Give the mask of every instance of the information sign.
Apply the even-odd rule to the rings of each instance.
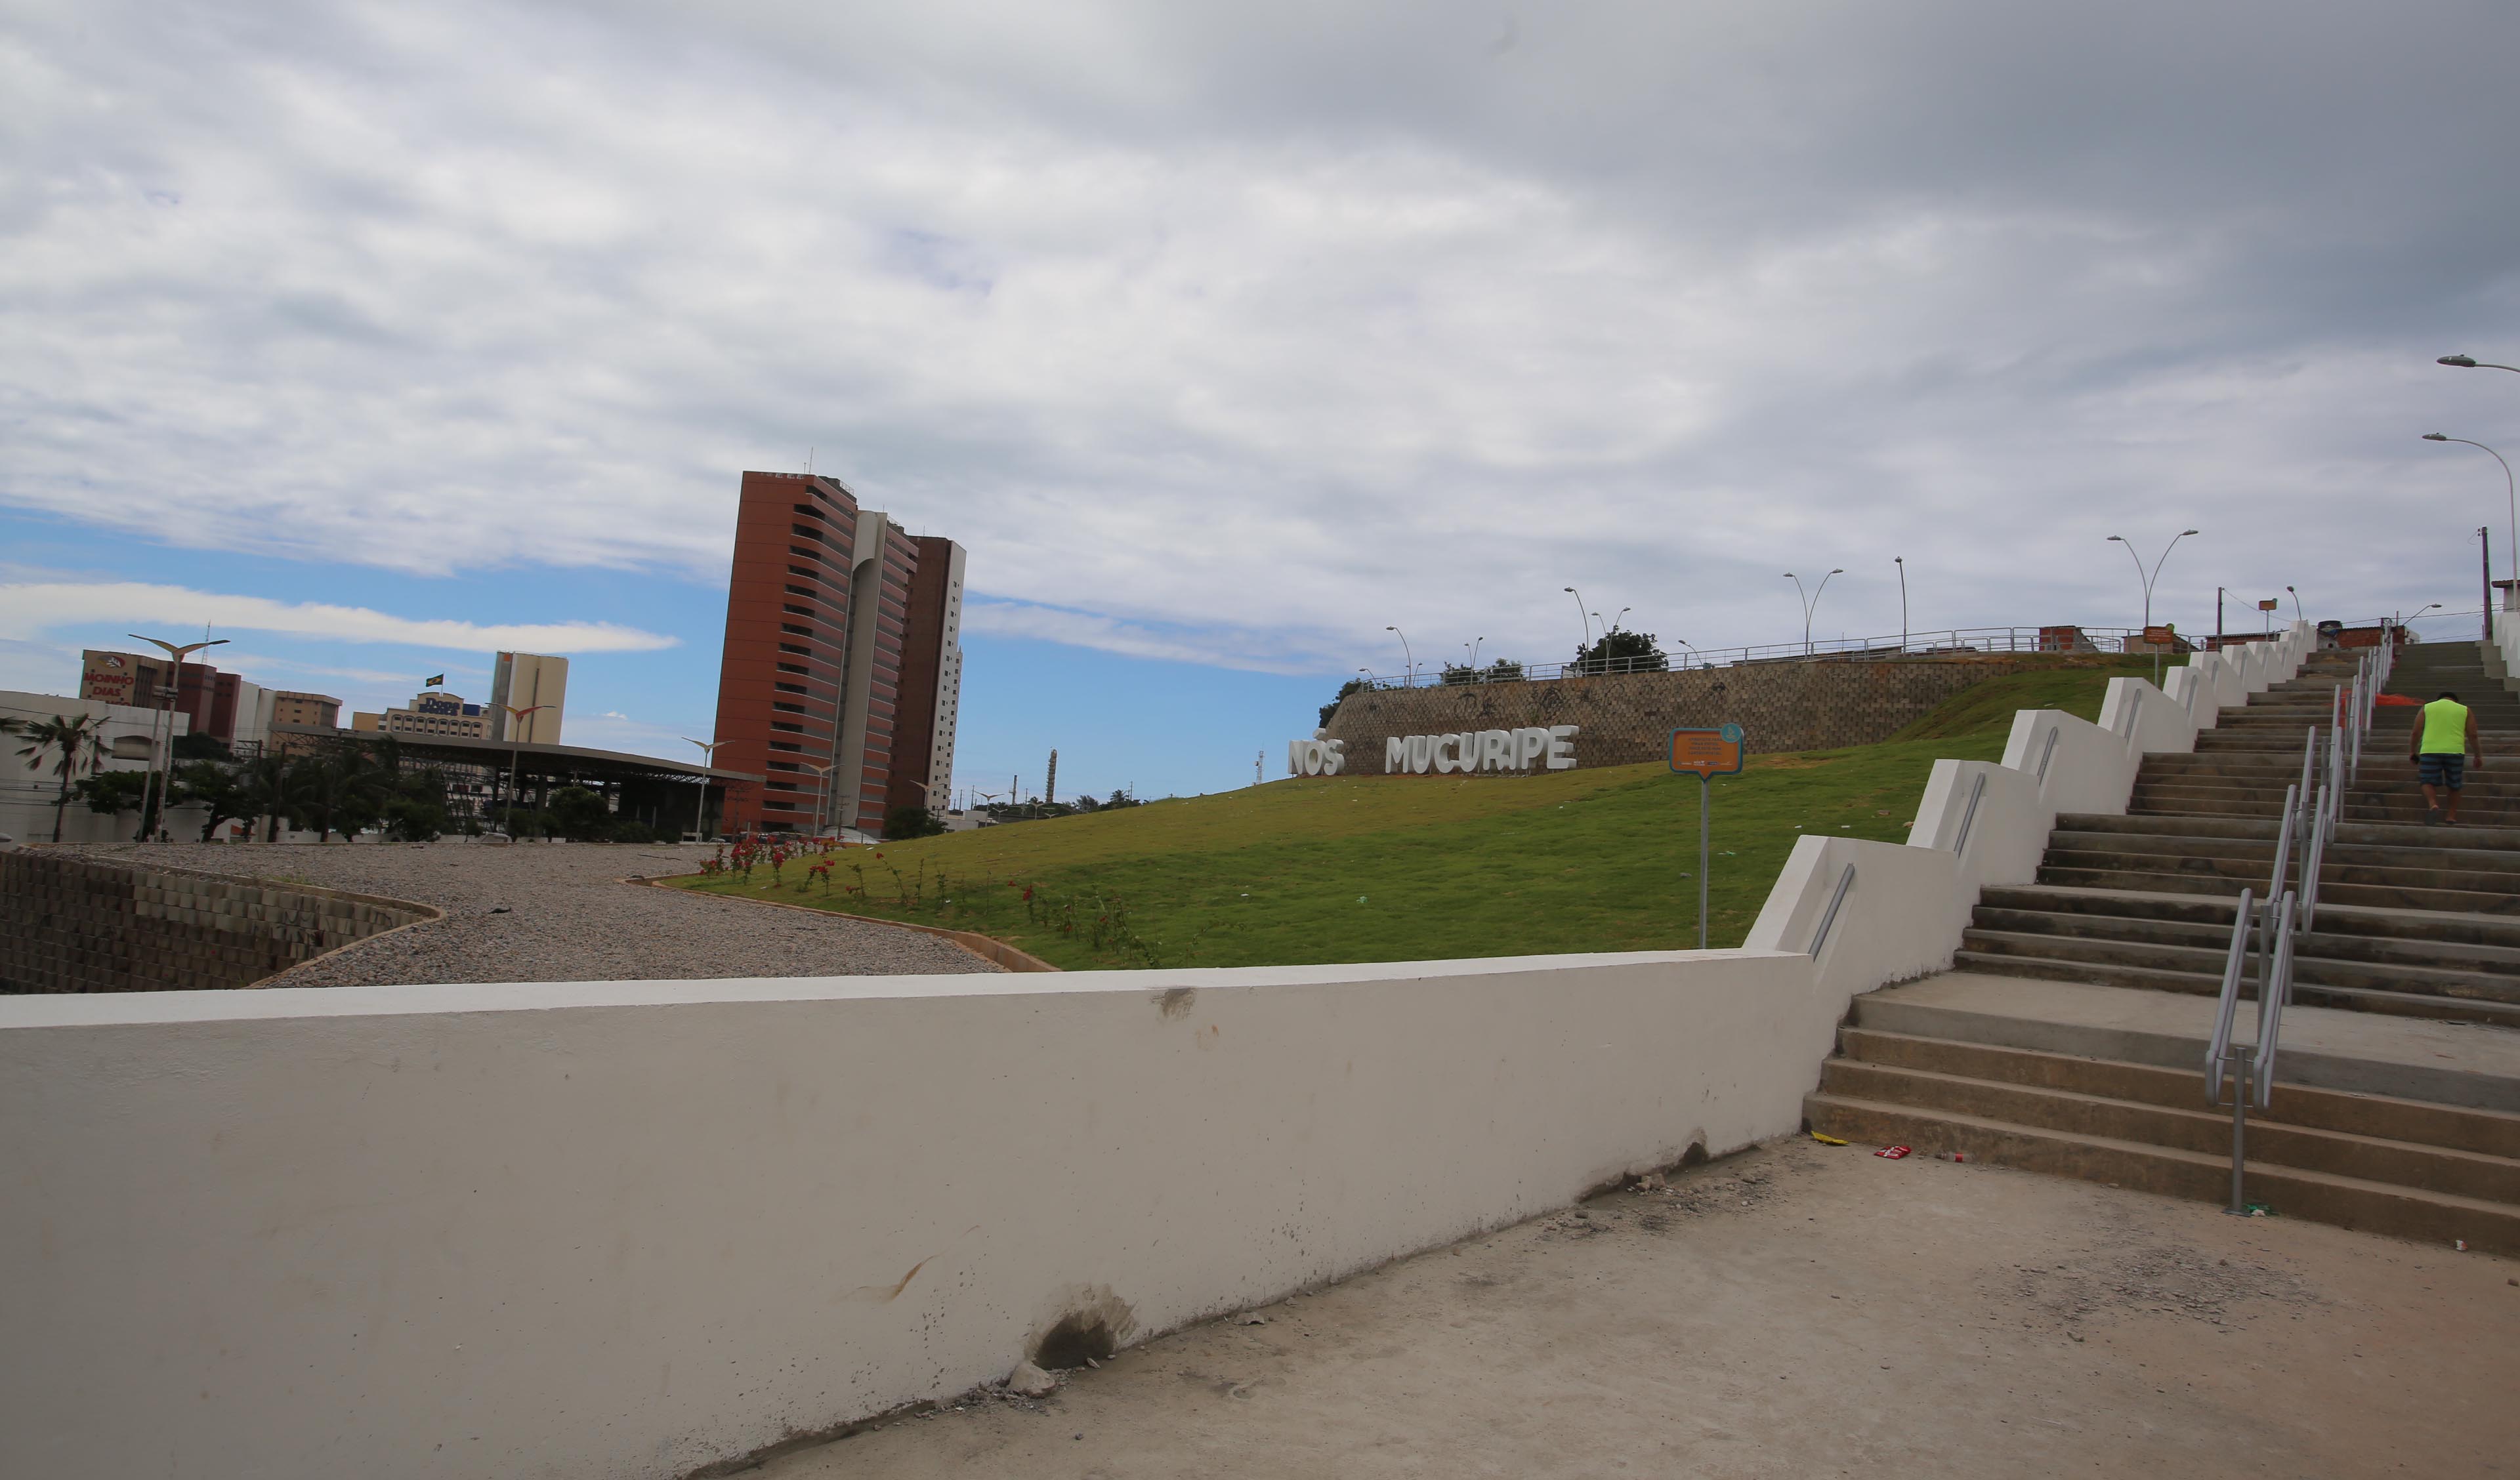
[[[1674,772],[1697,775],[1701,780],[1718,775],[1736,775],[1742,770],[1744,731],[1737,725],[1728,724],[1716,729],[1679,729],[1671,732],[1669,768]]]
[[[1673,773],[1696,775],[1700,782],[1700,866],[1698,872],[1698,949],[1708,948],[1708,875],[1711,858],[1711,777],[1736,775],[1744,768],[1745,737],[1741,727],[1732,723],[1712,729],[1675,729],[1670,736],[1669,765]]]

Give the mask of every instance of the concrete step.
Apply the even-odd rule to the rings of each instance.
[[[1955,952],[1955,970],[2016,976],[2053,982],[2141,990],[2214,1001],[2220,994],[2220,965],[2211,974],[2145,966],[2023,955],[1985,953],[1964,949]],[[2296,981],[2293,1004],[2390,1016],[2520,1029],[2520,1009],[2506,1004],[2434,995],[2318,985]]]
[[[1852,1060],[2023,1086],[2063,1090],[2180,1109],[2202,1107],[2204,1079],[2199,1067],[2180,1068],[1852,1026],[1841,1031],[1840,1053]],[[2268,1110],[2252,1110],[2252,1125],[2262,1120],[2469,1152],[2520,1162],[2520,1115],[2379,1095],[2352,1093],[2284,1082],[2278,1079]]]
[[[2217,951],[2227,950],[2231,933],[2229,920],[2186,920],[2048,909],[2019,909],[1982,903],[1973,912],[1971,927],[1985,931],[2170,945]],[[2376,935],[2315,928],[2297,940],[2296,951],[2305,960],[2452,970],[2520,978],[2520,946]],[[2362,985],[2337,978],[2336,985]],[[2263,932],[2253,928],[2252,941]],[[2322,918],[2336,913],[2322,909]]]
[[[2074,914],[2208,924],[2218,928],[2226,941],[2235,915],[2236,896],[2207,896],[2022,884],[1990,886],[1981,893],[1981,907],[2057,914]],[[2414,943],[2426,941],[2520,950],[2520,917],[2339,905],[2322,898],[2318,915],[2318,933]]]
[[[2152,833],[2168,827],[2181,835],[2261,839],[2271,843],[2278,837],[2280,819],[2228,816],[2159,817],[2138,815],[2061,814],[2055,819],[2058,830],[2088,832]],[[2380,847],[2408,846],[2423,848],[2447,846],[2475,851],[2520,850],[2520,827],[2498,829],[2480,827],[2464,828],[2452,836],[2427,827],[2346,822],[2339,827],[2330,844]]]
[[[2024,1126],[1993,1118],[1815,1093],[1805,1099],[1805,1115],[1810,1128],[1860,1144],[1905,1144],[1925,1151],[1956,1150],[1979,1161],[2204,1201],[2224,1202],[2229,1190],[2229,1158],[2128,1140]],[[2247,1195],[2287,1216],[2444,1245],[2459,1239],[2472,1249],[2520,1255],[2520,1209],[2502,1203],[2252,1160],[2245,1166]]]
[[[2100,965],[2122,965],[2190,974],[2208,980],[2217,993],[2228,957],[2228,941],[2159,938],[2166,930],[2129,934],[2027,931],[1973,925],[1964,929],[1962,947],[1975,958],[1996,956]],[[2520,1010],[2520,975],[2500,970],[2314,956],[2296,944],[2295,987],[2346,988],[2441,997],[2459,1001],[2506,1005]]]
[[[1824,1065],[1821,1095],[1958,1114],[2019,1126],[2169,1147],[2228,1159],[2233,1131],[2228,1100],[2219,1110],[2206,1102],[2203,1075],[2074,1061],[2092,1066],[2070,1085],[2038,1084],[1843,1056]],[[2296,1123],[2272,1114],[2252,1114],[2246,1130],[2249,1160],[2505,1204],[2520,1204],[2520,1159]],[[2186,1093],[2176,1105],[2141,1098],[2122,1098],[2086,1085],[2116,1079],[2112,1066],[2137,1074],[2183,1078]]]
[[[2226,839],[2080,834],[2114,846],[2084,846],[2068,839],[2049,846],[2043,865],[2060,869],[2112,869],[2230,879],[2230,893],[2247,886],[2266,894],[2272,874],[2273,846]],[[2339,893],[2339,902],[2501,913],[2505,910],[2446,901],[2449,895],[2500,896],[2510,910],[2520,910],[2520,897],[2508,869],[2367,861],[2391,858],[2390,850],[2338,846],[2322,859],[2319,872],[2321,899],[2339,885],[2401,891],[2405,899],[2349,899]],[[2298,838],[2288,865],[2301,860]],[[2297,877],[2297,870],[2287,867],[2287,881]]]
[[[2421,872],[2452,887],[2466,887],[2454,880],[2475,875],[2504,875],[2506,882],[2520,882],[2520,851],[2469,846],[2466,830],[2415,829],[2425,841],[2377,843],[2332,838],[2322,857],[2322,877],[2343,877],[2347,869]],[[2191,829],[2176,818],[2145,817],[2135,827],[2102,830],[2059,827],[2050,834],[2050,853],[2156,855],[2240,859],[2270,866],[2279,845],[2280,819],[2261,825],[2269,835],[2237,838],[2214,830],[2215,819],[2206,819],[2208,826]],[[2303,838],[2296,830],[2290,856],[2297,861],[2302,856]]]
[[[1853,1026],[1881,1031],[2149,1065],[2196,1073],[2218,1012],[2214,998],[2002,973],[1953,970],[1863,995],[1854,1004]],[[2414,1018],[2381,1016],[2296,1003],[2286,1013],[2275,1083],[2422,1101],[2520,1115],[2520,1030]]]
[[[2244,886],[2263,893],[2269,875],[2255,874],[2238,861],[2125,858],[2089,855],[2053,858],[2041,864],[2037,882],[2074,887],[2236,896]],[[2460,913],[2520,915],[2520,897],[2500,888],[2472,889],[2430,887],[2354,878],[2350,869],[2333,876],[2323,868],[2319,895],[2322,909],[2331,904]]]

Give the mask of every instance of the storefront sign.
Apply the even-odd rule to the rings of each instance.
[[[136,676],[127,658],[120,654],[91,650],[85,653],[79,698],[118,705],[132,704]]]

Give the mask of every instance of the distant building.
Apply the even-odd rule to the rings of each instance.
[[[837,478],[746,471],[742,477],[715,736],[718,766],[766,776],[760,789],[739,788],[729,794],[724,824],[730,830],[881,830],[886,809],[947,787],[959,701],[963,551],[947,539],[910,537],[887,514],[864,510]]]
[[[560,744],[568,661],[563,657],[503,651],[496,654],[490,701],[486,709],[489,739],[536,743]],[[515,721],[502,706],[540,709]]]
[[[241,753],[253,753],[267,740],[272,723],[288,721],[285,712],[312,711],[304,701],[331,706],[321,723],[331,724],[339,700],[266,689],[207,664],[187,662],[175,669],[173,709],[187,717],[189,733],[212,737]],[[166,707],[169,664],[164,655],[90,650],[83,652],[80,697],[94,702],[161,710]],[[286,700],[302,701],[293,708]]]
[[[489,739],[489,717],[481,704],[468,702],[459,695],[442,691],[426,690],[416,695],[410,706],[390,708],[374,717],[373,727],[358,725],[354,714],[354,728],[372,728],[382,735],[450,737],[479,740]]]
[[[337,727],[341,700],[331,696],[289,691],[273,692],[271,723]]]
[[[102,717],[102,755],[83,755],[74,771],[73,783],[102,772],[149,771],[155,746],[165,743],[166,717],[161,710],[117,701],[12,691],[0,693],[0,717],[34,723],[56,718]],[[16,736],[0,747],[0,833],[21,842],[51,839],[61,781],[55,773],[56,752],[25,759],[18,753],[28,741]],[[110,841],[128,838],[137,825],[137,814],[100,815],[75,798],[58,814],[65,842]],[[179,837],[199,828],[198,813],[177,807],[168,811],[168,826]],[[177,707],[170,726],[177,738],[190,733],[190,715]]]

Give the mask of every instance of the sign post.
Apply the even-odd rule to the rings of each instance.
[[[1671,732],[1669,765],[1672,772],[1696,775],[1700,782],[1700,855],[1698,875],[1698,950],[1708,948],[1708,878],[1711,833],[1711,778],[1720,775],[1736,775],[1743,769],[1744,731],[1736,724],[1727,724],[1715,729],[1678,729]]]

